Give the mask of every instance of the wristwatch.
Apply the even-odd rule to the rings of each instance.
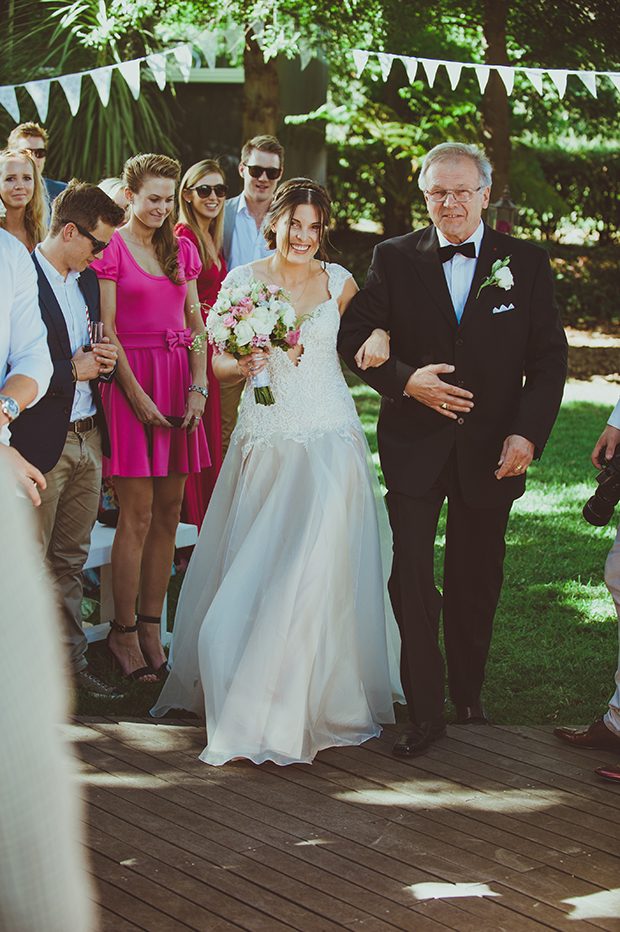
[[[0,409],[8,419],[9,423],[14,421],[20,415],[20,408],[17,402],[12,397],[0,394]]]

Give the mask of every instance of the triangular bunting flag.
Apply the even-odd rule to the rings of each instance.
[[[90,76],[94,83],[100,98],[103,106],[107,107],[109,101],[111,80],[114,66],[105,66],[89,72]]]
[[[419,59],[423,65],[430,87],[433,87],[438,67],[441,62],[422,58]]]
[[[486,65],[474,65],[474,69],[479,83],[481,93],[484,93],[490,74],[490,67]]]
[[[147,56],[146,61],[160,90],[163,91],[165,87],[166,83],[167,57],[166,53],[156,53],[151,55]]]
[[[620,91],[620,72],[613,73],[607,72],[606,75],[609,79],[614,85],[617,90]]]
[[[193,60],[191,43],[175,48],[173,52],[179,66],[184,82],[188,82]]]
[[[547,73],[555,85],[560,97],[563,98],[566,90],[568,71],[561,69],[547,69]]]
[[[378,58],[382,73],[383,79],[385,82],[388,79],[392,66],[393,61],[395,56],[382,52],[378,53]]]
[[[58,81],[63,89],[69,105],[72,116],[76,115],[80,106],[82,73],[74,73],[76,74],[65,75],[58,78]]]
[[[137,59],[117,64],[116,67],[125,80],[135,100],[139,99],[140,91],[140,60]]]
[[[250,27],[250,32],[252,35],[261,51],[263,50],[264,42],[263,36],[264,30],[264,22],[261,20],[256,20]]]
[[[596,72],[589,72],[582,71],[576,72],[586,87],[591,93],[595,97],[597,97]]]
[[[299,49],[301,70],[304,71],[314,56],[314,52],[310,43],[303,40],[299,44]]]
[[[49,103],[49,94],[51,81],[48,79],[25,83],[24,86],[30,95],[35,104],[40,118],[43,123],[46,121]]]
[[[355,65],[357,78],[359,78],[364,70],[368,61],[369,56],[369,52],[353,48],[352,53]]]
[[[418,59],[414,57],[404,56],[400,56],[401,60],[405,67],[407,74],[409,82],[412,83],[414,82],[416,76],[418,64]]]
[[[452,90],[455,90],[459,82],[463,66],[461,63],[451,62],[444,62],[449,77]]]
[[[543,96],[543,76],[544,72],[540,69],[526,69],[528,68],[522,70],[533,86],[540,95]]]
[[[21,118],[19,107],[17,100],[14,86],[2,86],[0,89],[0,103],[9,113],[15,122],[19,123]]]
[[[219,42],[217,32],[203,34],[197,42],[198,46],[204,54],[209,68],[213,69],[215,68]]]
[[[515,73],[513,68],[507,66],[493,65],[503,82],[508,96],[511,95],[514,85]]]
[[[225,29],[222,33],[226,41],[229,53],[236,52],[237,48],[244,36],[243,30],[237,27]]]

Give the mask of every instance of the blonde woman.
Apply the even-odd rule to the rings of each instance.
[[[179,221],[175,228],[175,235],[189,239],[198,248],[202,263],[202,268],[197,280],[197,285],[203,320],[215,301],[227,272],[225,261],[221,251],[223,235],[224,206],[227,190],[224,173],[216,160],[206,159],[191,166],[182,179],[179,194]],[[210,389],[210,394],[205,410],[204,422],[211,458],[211,466],[201,473],[192,475],[186,485],[183,512],[184,519],[200,527],[222,464],[221,414],[219,381],[213,376],[212,363],[212,348],[209,344],[206,349],[207,357],[207,372]]]
[[[5,215],[0,221],[0,225],[24,244],[30,253],[36,245],[44,239],[47,234],[45,194],[40,174],[35,162],[27,152],[16,149],[8,149],[0,153],[0,197],[5,209]]]
[[[106,334],[113,336],[119,352],[117,377],[102,395],[110,432],[112,457],[104,462],[103,475],[112,475],[121,509],[112,554],[112,567],[115,614],[108,646],[127,679],[156,683],[167,669],[159,632],[159,622],[173,560],[176,533],[187,476],[211,463],[201,418],[208,394],[204,353],[189,349],[194,338],[205,331],[197,306],[196,279],[202,267],[194,244],[174,236],[172,216],[180,165],[164,155],[148,154],[131,157],[125,164],[123,178],[130,207],[130,220],[115,232],[101,259],[92,264],[100,278],[101,314]]]

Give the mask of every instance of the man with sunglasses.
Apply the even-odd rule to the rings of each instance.
[[[394,560],[388,589],[402,638],[401,671],[410,720],[394,744],[394,755],[413,758],[445,735],[445,666],[439,643],[439,625],[442,618],[450,697],[455,707],[457,725],[485,724],[487,720],[481,694],[494,617],[502,585],[506,527],[512,503],[525,492],[525,473],[532,460],[541,455],[560,407],[566,371],[567,346],[557,309],[548,254],[542,248],[491,229],[480,219],[491,192],[491,166],[481,148],[450,142],[433,148],[425,157],[419,178],[432,225],[377,245],[364,288],[353,298],[342,320],[338,347],[349,366],[383,396],[378,425],[379,450],[388,492],[387,501],[393,533]],[[376,327],[390,332],[390,358],[379,368],[358,369],[354,354]],[[439,515],[445,498],[448,502],[442,592],[435,585],[434,556]]]
[[[242,194],[225,201],[222,251],[229,271],[235,268],[268,256],[269,252],[262,230],[262,224],[271,204],[277,184],[283,172],[284,149],[275,137],[268,135],[261,135],[248,140],[243,147],[238,169],[244,183]],[[234,385],[220,385],[221,403],[223,452],[226,452],[231,434],[236,422],[239,403],[244,387],[244,381]]]
[[[66,183],[43,177],[43,171],[46,159],[49,138],[46,130],[37,123],[33,122],[20,124],[11,131],[6,145],[10,148],[15,148],[27,151],[35,162],[41,174],[46,194],[49,209],[56,196],[66,187]]]
[[[87,642],[81,626],[82,569],[88,555],[91,531],[97,515],[100,494],[102,454],[110,455],[110,444],[98,386],[99,380],[109,381],[115,373],[117,350],[107,337],[95,340],[95,325],[100,321],[99,282],[89,264],[105,249],[115,229],[124,222],[124,211],[98,187],[72,180],[54,201],[49,233],[31,256],[38,276],[40,312],[46,326],[53,373],[48,391],[37,404],[21,413],[11,430],[11,445],[44,474],[46,482],[36,516],[46,562],[56,588],[64,631],[69,669],[76,686],[102,697],[114,698],[123,695],[92,672],[85,657]]]

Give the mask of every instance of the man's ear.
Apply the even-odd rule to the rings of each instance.
[[[239,174],[243,179],[244,177],[244,166],[243,162],[240,162],[238,166],[238,170]]]

